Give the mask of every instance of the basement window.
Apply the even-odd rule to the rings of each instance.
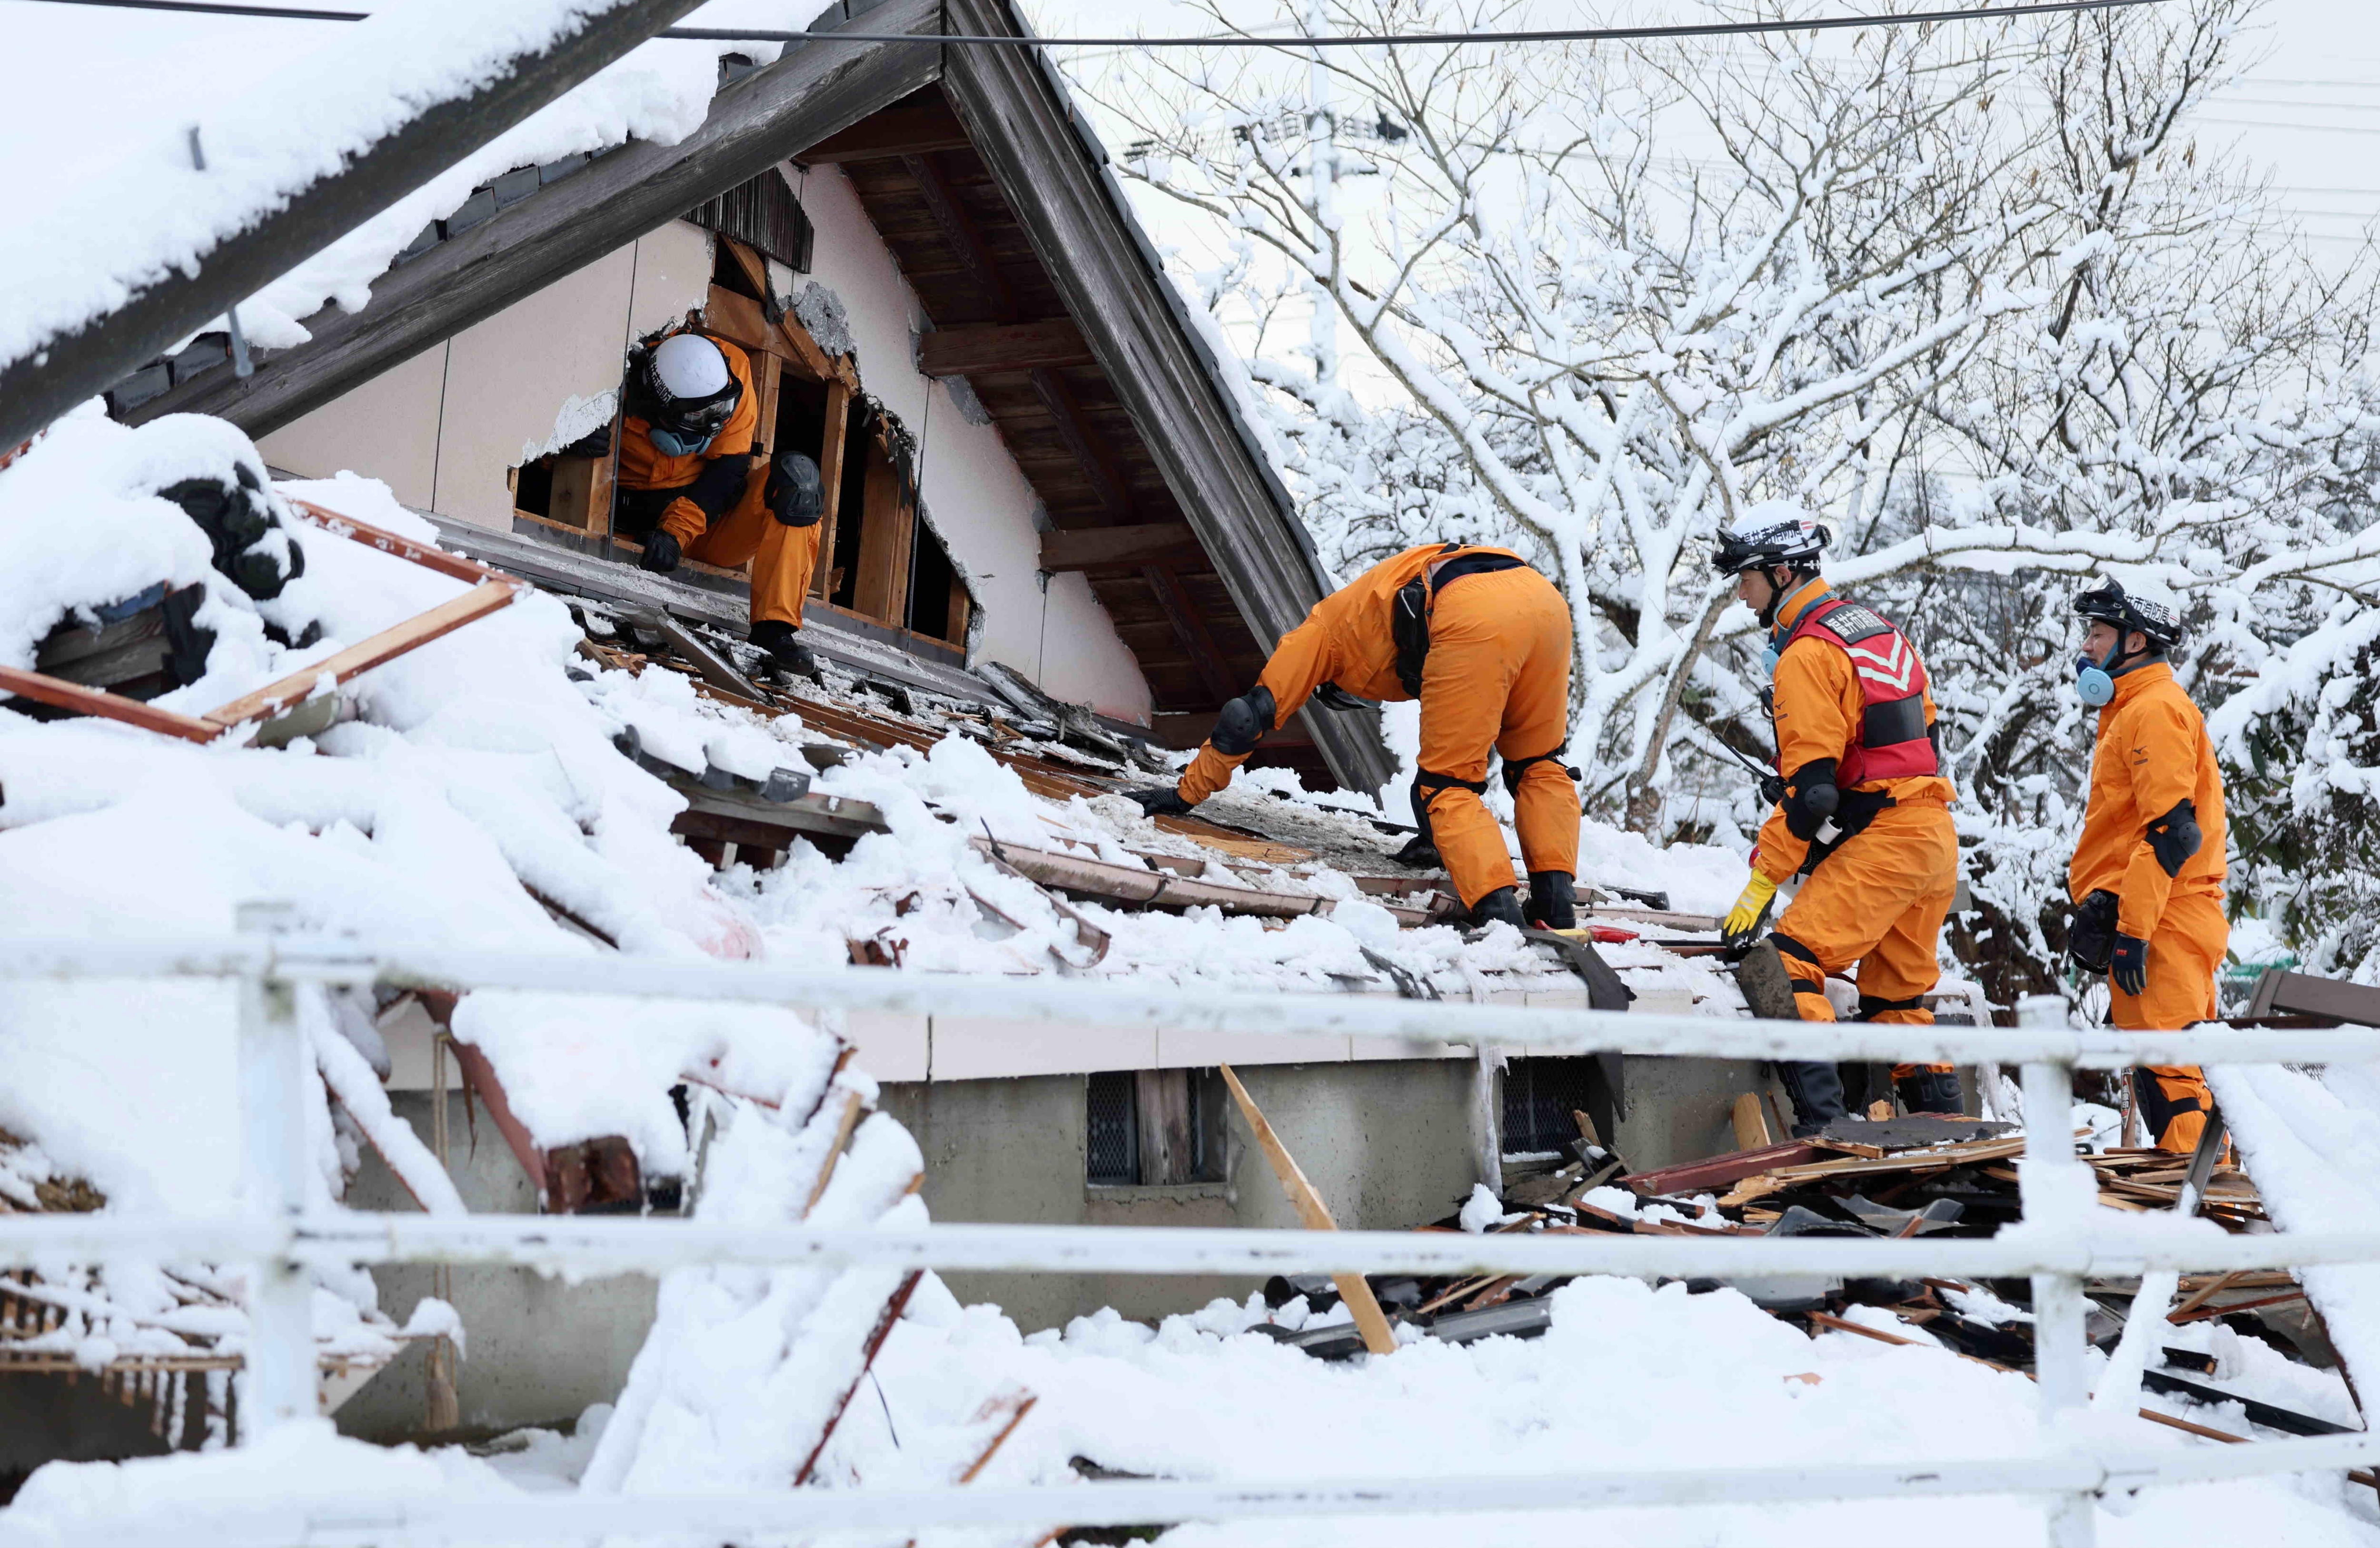
[[[1093,1187],[1176,1186],[1222,1180],[1224,1151],[1220,1078],[1213,1071],[1172,1070],[1098,1073],[1087,1077],[1087,1182]]]
[[[1501,1112],[1501,1148],[1507,1156],[1564,1151],[1583,1136],[1574,1113],[1597,1114],[1604,1101],[1602,1075],[1592,1057],[1528,1057],[1510,1059],[1504,1075]]]

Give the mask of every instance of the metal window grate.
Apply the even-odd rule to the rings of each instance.
[[[1097,1185],[1127,1186],[1140,1183],[1136,1082],[1132,1071],[1091,1074],[1087,1079],[1087,1182]]]
[[[787,264],[795,273],[809,273],[812,258],[813,226],[783,177],[773,167],[705,201],[685,215],[688,222],[743,242],[761,253]]]
[[[1508,1154],[1561,1150],[1581,1137],[1572,1112],[1594,1110],[1590,1095],[1597,1091],[1594,1063],[1591,1057],[1525,1057],[1510,1059],[1505,1074],[1502,1107],[1502,1150]]]

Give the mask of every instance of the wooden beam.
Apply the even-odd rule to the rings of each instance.
[[[1017,310],[1014,293],[998,268],[988,243],[958,201],[955,191],[927,154],[912,154],[902,158],[936,225],[970,277],[983,293],[986,304],[1002,322],[1013,321]]]
[[[221,729],[279,713],[313,696],[326,676],[338,685],[513,603],[518,592],[514,585],[491,581],[300,671],[209,712],[202,719]]]
[[[1238,694],[1241,689],[1196,606],[1187,595],[1177,572],[1170,564],[1145,565],[1142,571],[1179,643],[1219,707]]]
[[[304,320],[311,342],[266,355],[244,382],[225,364],[139,407],[125,417],[137,424],[176,412],[213,413],[261,437],[621,247],[832,133],[932,83],[941,75],[942,50],[908,44],[837,42],[830,30],[719,91],[703,124],[676,145],[635,140],[373,280],[370,302],[358,313],[329,306]],[[844,28],[870,33],[940,32],[941,0],[886,0]]]
[[[728,313],[765,340],[760,346],[795,364],[813,381],[841,380],[856,390],[857,378],[846,357],[830,358],[791,311],[782,311],[773,324],[768,322],[765,309],[755,306],[749,299],[712,286],[711,304],[718,307],[722,295],[729,297]],[[715,238],[753,286],[764,294],[774,295],[765,259],[747,245],[722,235]],[[754,308],[757,317],[747,322],[736,302]]]
[[[917,98],[884,108],[795,153],[793,160],[813,165],[900,157],[971,147],[965,127],[939,93],[929,91]]]
[[[820,464],[823,494],[820,534],[809,590],[812,595],[826,597],[834,560],[839,507],[844,472],[851,389],[839,380],[831,380],[827,384]]]
[[[482,564],[415,541],[301,499],[288,500],[299,518],[310,525],[452,578],[476,584],[495,581],[519,585],[525,582]]]
[[[938,329],[922,335],[918,367],[925,375],[938,378],[979,372],[1092,365],[1096,362],[1074,321],[1063,317],[1026,323],[963,325]]]
[[[1204,561],[1205,554],[1193,529],[1184,522],[1159,522],[1107,527],[1054,530],[1042,534],[1039,568],[1055,574],[1109,567]]]
[[[1267,1121],[1231,1067],[1223,1064],[1219,1069],[1305,1226],[1310,1230],[1334,1231],[1338,1229],[1330,1212]],[[1396,1339],[1366,1279],[1361,1274],[1335,1274],[1332,1279],[1361,1334],[1367,1351],[1377,1356],[1393,1353],[1397,1348]]]
[[[852,593],[852,608],[864,616],[897,628],[905,626],[915,510],[905,501],[897,469],[880,444],[868,445],[858,553]]]
[[[219,725],[153,707],[140,701],[31,671],[0,665],[0,690],[56,707],[105,718],[197,743],[212,742],[225,728]]]
[[[1067,383],[1054,371],[1044,368],[1031,372],[1035,392],[1052,421],[1060,439],[1083,469],[1111,524],[1129,523],[1135,511],[1129,486],[1106,445],[1094,433]]]

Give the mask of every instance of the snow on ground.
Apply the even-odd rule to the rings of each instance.
[[[1111,1471],[1187,1480],[1407,1479],[1478,1471],[1491,1476],[2008,1457],[2037,1445],[2035,1386],[1925,1343],[1899,1348],[1835,1332],[1812,1339],[1735,1295],[1612,1278],[1583,1280],[1556,1293],[1552,1329],[1540,1340],[1411,1345],[1390,1357],[1329,1364],[1245,1330],[1264,1317],[1261,1303],[1220,1301],[1152,1329],[1104,1313],[1026,1338],[992,1306],[963,1308],[929,1275],[883,1347],[820,1462],[827,1487],[922,1488],[950,1485],[982,1456],[1022,1396],[1035,1403],[978,1476],[984,1486],[1073,1483],[1076,1458]],[[285,1494],[351,1504],[419,1491],[477,1496],[573,1487],[620,1427],[600,1408],[582,1419],[577,1437],[523,1432],[484,1463],[455,1451],[377,1450],[317,1433],[275,1440],[266,1453],[45,1469],[0,1519],[0,1545],[101,1542],[127,1521],[157,1521],[184,1501]],[[2022,1544],[2045,1540],[2037,1503],[1987,1497],[1183,1524],[1157,1539],[1166,1544],[1564,1544],[1602,1542],[1708,1544]],[[2099,1512],[2100,1542],[2115,1545],[2380,1543],[2371,1492],[2332,1474],[2149,1490]],[[2204,1324],[2172,1334],[2170,1342],[2219,1356],[2218,1381],[2264,1385],[2286,1361]],[[775,1426],[757,1423],[741,1436],[688,1432],[659,1461],[714,1478],[719,1451],[766,1450]],[[2319,1413],[2352,1412],[2338,1378],[2293,1367],[2292,1402]],[[2211,1444],[2135,1420],[2110,1437],[2143,1450]],[[1038,1532],[985,1530],[931,1541],[1027,1543]],[[2237,1413],[2194,1411],[2196,1420],[2245,1432]],[[909,1533],[852,1538],[896,1544]],[[181,1532],[186,1542],[235,1542]]]

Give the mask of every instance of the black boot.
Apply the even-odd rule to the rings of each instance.
[[[1562,931],[1576,929],[1574,879],[1571,873],[1556,871],[1530,872],[1531,897],[1525,911],[1532,924],[1540,929]]]
[[[1467,922],[1474,926],[1483,927],[1500,920],[1519,929],[1528,928],[1521,908],[1517,887],[1508,885],[1494,890],[1478,900],[1470,910]]]
[[[1829,1123],[1847,1116],[1840,1068],[1830,1061],[1777,1061],[1776,1069],[1791,1098],[1794,1117],[1791,1134],[1796,1139],[1807,1138],[1821,1131]]]
[[[1895,1091],[1901,1107],[1906,1113],[1958,1116],[1962,1115],[1961,1089],[1955,1071],[1937,1072],[1921,1069],[1895,1080]]]
[[[767,652],[777,665],[796,675],[815,679],[820,676],[820,666],[816,655],[798,640],[796,627],[781,620],[755,622],[748,636],[752,644]]]

